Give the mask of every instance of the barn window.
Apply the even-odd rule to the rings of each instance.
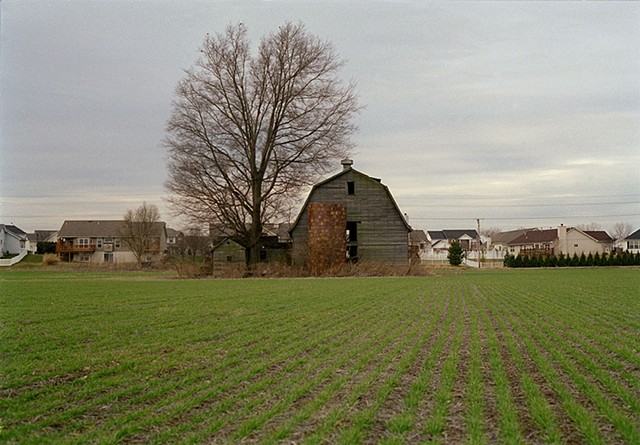
[[[348,181],[347,184],[347,191],[348,195],[354,195],[355,193],[355,182],[352,181]]]
[[[353,221],[347,221],[346,230],[346,235],[347,243],[353,242],[357,242],[357,222]]]

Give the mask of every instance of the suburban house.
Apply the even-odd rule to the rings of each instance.
[[[627,251],[635,254],[640,252],[640,228],[622,240],[624,244],[623,248]]]
[[[453,242],[458,241],[464,251],[468,252],[477,250],[477,241],[478,235],[476,229],[445,229],[447,230],[433,231],[428,231],[427,235],[430,245],[430,251],[437,254],[440,253],[447,252]]]
[[[409,234],[412,230],[399,208],[389,190],[380,180],[369,176],[353,168],[353,160],[342,160],[342,171],[313,186],[301,210],[290,231],[293,240],[292,251],[292,260],[294,264],[307,266],[312,274],[319,274],[331,267],[349,261],[389,262],[394,263],[407,262],[409,258]]]
[[[24,231],[13,225],[0,224],[0,257],[7,255],[17,255],[27,248],[28,238],[27,240],[27,235]]]
[[[34,233],[27,234],[28,244],[27,248],[29,252],[33,254],[37,253],[38,247],[38,243],[50,243],[55,246],[56,241],[57,237],[57,230],[35,230]]]
[[[490,245],[489,249],[500,253],[504,256],[509,250],[508,244],[512,241],[528,232],[534,231],[539,229],[533,228],[527,229],[520,229],[509,231],[497,233],[492,236],[490,241]]]
[[[611,253],[614,240],[604,231],[583,231],[576,228],[569,228],[561,224],[557,229],[549,229],[528,231],[507,243],[510,255],[558,255],[562,254],[572,256],[575,254],[580,255]]]
[[[179,255],[183,254],[184,244],[184,234],[180,231],[170,228],[166,228],[167,236],[167,251],[168,255]]]
[[[124,229],[124,221],[120,220],[66,220],[58,233],[56,248],[57,255],[64,260],[97,263],[117,263],[136,262],[135,254],[123,243],[122,236]],[[142,261],[152,262],[161,259],[167,251],[166,223],[157,221],[153,226],[153,232],[151,246]]]

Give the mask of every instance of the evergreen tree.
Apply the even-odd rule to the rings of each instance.
[[[585,252],[583,252],[580,257],[579,262],[579,266],[585,266],[586,264],[586,257],[584,253]]]
[[[571,259],[569,265],[573,267],[576,267],[580,265],[579,263],[579,259],[576,252],[574,254]]]
[[[507,253],[504,258],[503,263],[504,266],[507,267],[513,267],[514,257],[514,256]]]
[[[557,257],[557,266],[560,267],[565,267],[566,265],[565,255],[563,253],[559,253],[561,254]]]
[[[447,258],[448,258],[450,264],[454,266],[458,266],[462,263],[464,256],[464,251],[461,246],[459,241],[454,240],[448,250],[448,254]]]
[[[600,266],[601,264],[601,260],[600,256],[598,252],[597,251],[593,258],[593,265],[596,266]]]
[[[586,266],[593,266],[594,264],[594,259],[592,253],[589,253],[588,257],[587,255]]]

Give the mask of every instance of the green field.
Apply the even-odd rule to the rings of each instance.
[[[640,443],[640,269],[585,269],[470,271],[420,278],[177,280],[158,275],[40,270],[0,270],[0,442],[7,443],[411,443]]]

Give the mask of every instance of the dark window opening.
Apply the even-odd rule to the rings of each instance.
[[[355,193],[355,182],[351,181],[347,182],[347,189],[348,195],[354,195]]]
[[[347,243],[357,242],[357,222],[353,221],[347,221],[346,230],[346,239]]]
[[[357,246],[353,245],[349,245],[351,246],[347,246],[346,254],[347,260],[353,263],[357,262],[358,261],[358,257]]]

